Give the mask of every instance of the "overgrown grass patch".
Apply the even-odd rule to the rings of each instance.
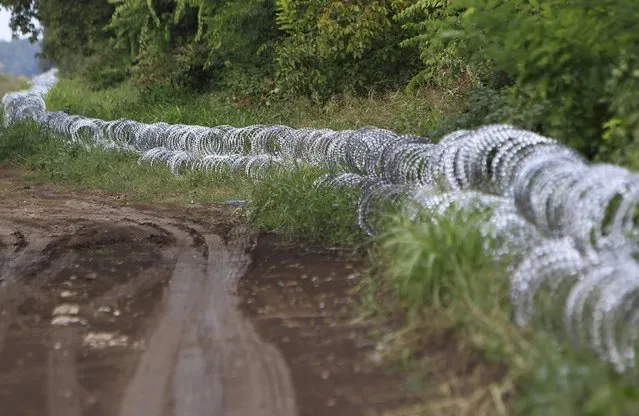
[[[61,78],[47,95],[45,100],[48,111],[63,111],[70,114],[76,114],[88,117],[110,120],[121,118],[132,118],[131,112],[136,113],[139,107],[139,103],[142,97],[138,89],[126,82],[116,87],[103,90],[93,90],[85,80]]]
[[[285,125],[296,128],[308,127],[341,130],[371,126],[388,129],[401,134],[428,135],[444,116],[457,113],[462,105],[457,95],[443,90],[426,90],[412,94],[399,91],[373,94],[363,97],[348,95],[336,96],[321,106],[308,99],[282,100],[273,101],[266,104],[249,106],[238,104],[226,95],[219,93],[196,95],[168,95],[164,92],[157,98],[152,92],[142,92],[136,87],[126,83],[110,89],[95,91],[84,80],[62,78],[46,98],[48,110],[60,111],[108,120],[125,118],[147,123],[158,122],[209,126],[228,125],[239,127],[256,124],[271,125]]]
[[[361,243],[366,237],[358,226],[356,218],[358,191],[313,186],[313,182],[324,172],[314,169],[302,169],[294,172],[280,172],[257,182],[253,189],[249,217],[253,225],[259,229],[279,232],[290,237],[301,237],[305,240],[330,244],[342,244],[355,245]]]
[[[404,299],[418,305],[426,302],[436,307],[443,307],[450,304],[453,300],[462,296],[469,301],[478,302],[490,299],[496,299],[495,293],[484,293],[488,289],[504,291],[508,280],[498,272],[504,268],[503,262],[499,262],[484,253],[485,239],[478,230],[476,222],[480,219],[466,212],[454,218],[422,218],[419,227],[413,226],[414,222],[401,217],[381,237],[380,255],[394,277],[397,293]],[[470,277],[475,275],[480,275],[480,279]]]
[[[380,336],[383,354],[391,362],[399,362],[416,375],[430,374],[423,382],[424,404],[397,412],[389,412],[388,415],[496,415],[503,414],[526,415],[624,415],[639,414],[639,392],[636,388],[637,374],[619,375],[589,352],[575,349],[561,337],[537,327],[519,328],[512,323],[508,280],[505,267],[484,251],[476,217],[460,216],[430,218],[415,222],[399,218],[377,242],[373,257],[374,263],[370,278],[362,288],[363,311],[381,327],[395,328]],[[428,353],[429,346],[445,333],[455,333],[454,341],[443,347],[454,351],[447,362],[473,362],[472,371],[464,376],[470,382],[460,388],[455,377],[444,378],[433,375],[433,353]],[[488,373],[496,363],[504,370],[487,378],[476,375]],[[451,373],[451,369],[439,367],[438,372]]]
[[[80,79],[67,79],[63,78],[52,89],[46,97],[47,110],[52,111],[64,111],[68,113],[107,120],[112,120],[124,118],[147,123],[163,122],[173,124],[182,124],[212,126],[219,125],[230,125],[239,126],[264,122],[263,115],[251,111],[239,109],[218,96],[212,95],[164,95],[159,99],[155,99],[146,92],[141,91],[133,85],[123,84],[113,88],[97,91],[93,91],[88,83]]]
[[[98,188],[108,192],[125,193],[134,200],[142,202],[181,203],[194,202],[198,203],[219,202],[231,199],[247,199],[250,194],[250,183],[248,179],[238,175],[218,176],[195,171],[188,171],[179,176],[174,175],[166,166],[139,161],[137,154],[113,150],[89,149],[77,144],[72,144],[57,136],[41,129],[31,123],[20,125],[3,130],[0,136],[0,162],[26,168],[31,181],[50,182],[80,188]]]

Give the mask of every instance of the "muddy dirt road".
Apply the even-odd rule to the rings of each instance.
[[[258,238],[247,229],[233,208],[210,206],[132,206],[121,196],[89,192],[75,193],[44,185],[26,185],[14,171],[0,171],[0,414],[68,416],[91,415],[151,416],[222,415],[236,416],[355,415],[397,406],[411,400],[403,390],[401,377],[378,369],[366,358],[373,346],[364,329],[347,324],[350,288],[357,282],[357,259],[334,253],[282,246],[275,237]]]

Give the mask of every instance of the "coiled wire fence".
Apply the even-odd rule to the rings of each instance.
[[[375,225],[370,219],[377,208],[390,201],[400,205],[413,220],[423,213],[447,214],[464,208],[483,213],[485,220],[480,226],[486,241],[499,241],[490,248],[495,256],[509,256],[510,289],[515,323],[523,326],[530,322],[543,300],[561,306],[561,312],[552,318],[577,345],[589,347],[620,372],[635,367],[639,317],[639,264],[636,259],[639,215],[639,175],[614,165],[590,164],[578,154],[554,140],[507,125],[492,125],[473,130],[460,130],[445,136],[436,144],[423,137],[402,135],[376,128],[340,131],[257,125],[240,128],[229,126],[208,127],[160,123],[146,124],[124,119],[108,121],[46,110],[44,98],[56,81],[56,71],[52,70],[33,79],[30,90],[7,94],[3,99],[5,126],[29,119],[75,143],[90,147],[112,148],[139,153],[141,160],[165,163],[177,174],[184,169],[200,169],[212,172],[233,171],[257,180],[276,170],[289,171],[305,166],[324,168],[329,172],[314,183],[318,187],[348,187],[359,190],[358,223],[368,234],[375,234]]]

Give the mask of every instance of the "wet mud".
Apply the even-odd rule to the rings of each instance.
[[[237,208],[211,205],[151,206],[129,204],[124,196],[87,191],[72,192],[45,185],[26,185],[17,173],[0,170],[0,407],[2,415],[239,415],[364,415],[371,411],[395,407],[412,400],[404,388],[402,376],[382,370],[368,359],[374,346],[365,327],[351,324],[352,290],[359,278],[360,259],[336,251],[312,250],[283,243],[277,237],[253,235],[237,215]]]

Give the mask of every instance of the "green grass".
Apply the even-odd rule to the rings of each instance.
[[[313,182],[322,172],[314,170],[301,170],[293,173],[274,174],[256,185],[252,194],[253,202],[250,212],[251,221],[257,228],[291,236],[303,236],[305,240],[330,244],[345,244],[354,246],[365,241],[365,236],[356,223],[357,193],[347,190],[334,190],[326,187],[318,188],[313,187]]]
[[[441,219],[432,224],[431,218],[424,218],[420,227],[411,227],[411,221],[404,221],[399,228],[396,223],[382,238],[381,249],[395,279],[398,293],[406,299],[419,304],[426,302],[435,307],[441,307],[448,304],[462,293],[474,301],[492,296],[483,292],[487,287],[496,286],[497,282],[487,286],[484,279],[497,280],[502,290],[506,280],[496,277],[494,271],[504,269],[505,263],[498,263],[484,253],[483,246],[486,240],[478,231],[474,220],[466,218],[467,214],[459,214],[459,218]],[[477,273],[484,273],[482,281],[467,278]]]
[[[347,96],[337,97],[320,107],[309,100],[278,101],[257,107],[242,106],[220,93],[212,93],[194,96],[173,96],[162,93],[157,96],[152,92],[143,93],[128,83],[108,90],[94,91],[81,79],[62,79],[47,96],[47,108],[52,111],[61,111],[109,120],[127,118],[143,122],[157,122],[178,123],[209,126],[223,125],[244,126],[254,124],[276,125],[281,124],[297,128],[306,127],[341,129],[349,129],[371,126],[389,129],[398,133],[424,135],[434,127],[442,117],[455,112],[460,105],[455,96],[442,91],[430,90],[412,96],[401,92],[392,92],[364,97]]]
[[[118,151],[104,150],[87,150],[79,145],[68,144],[62,139],[31,124],[25,124],[2,130],[0,138],[0,159],[3,163],[25,168],[29,171],[28,180],[38,182],[50,182],[80,188],[98,188],[107,192],[126,193],[132,200],[140,202],[160,202],[164,203],[187,202],[203,203],[224,201],[230,199],[246,199],[249,195],[249,182],[246,178],[234,176],[218,177],[200,172],[192,171],[179,176],[174,176],[166,166],[139,163],[137,155]]]
[[[60,111],[108,120],[123,118],[150,123],[160,121],[173,124],[214,125],[228,124],[233,125],[258,124],[260,120],[260,114],[254,112],[241,110],[221,99],[216,99],[212,96],[163,96],[158,99],[141,92],[132,85],[126,84],[107,90],[94,91],[81,80],[73,79],[61,79],[57,85],[51,90],[46,99],[47,107],[50,111]]]
[[[412,410],[417,414],[429,415],[458,414],[479,415],[510,414],[530,416],[563,415],[639,415],[639,391],[636,386],[637,376],[635,372],[621,376],[592,354],[572,348],[560,333],[553,333],[534,327],[521,329],[512,324],[507,277],[504,266],[485,253],[477,223],[478,219],[461,214],[456,217],[431,218],[416,223],[399,217],[377,243],[375,268],[364,289],[363,310],[374,319],[388,321],[389,316],[403,324],[385,337],[390,340],[387,351],[391,361],[412,356],[429,344],[429,334],[452,330],[461,341],[470,344],[459,348],[456,358],[464,362],[472,352],[479,352],[484,359],[504,366],[505,374],[490,382],[500,394],[488,393],[485,379],[478,378],[468,391],[479,394],[461,394],[450,389],[444,394],[427,396],[424,405]],[[408,361],[415,372],[428,371],[428,359]],[[444,400],[457,404],[454,412],[448,414],[434,405]],[[398,415],[402,412],[392,412],[388,415]]]

